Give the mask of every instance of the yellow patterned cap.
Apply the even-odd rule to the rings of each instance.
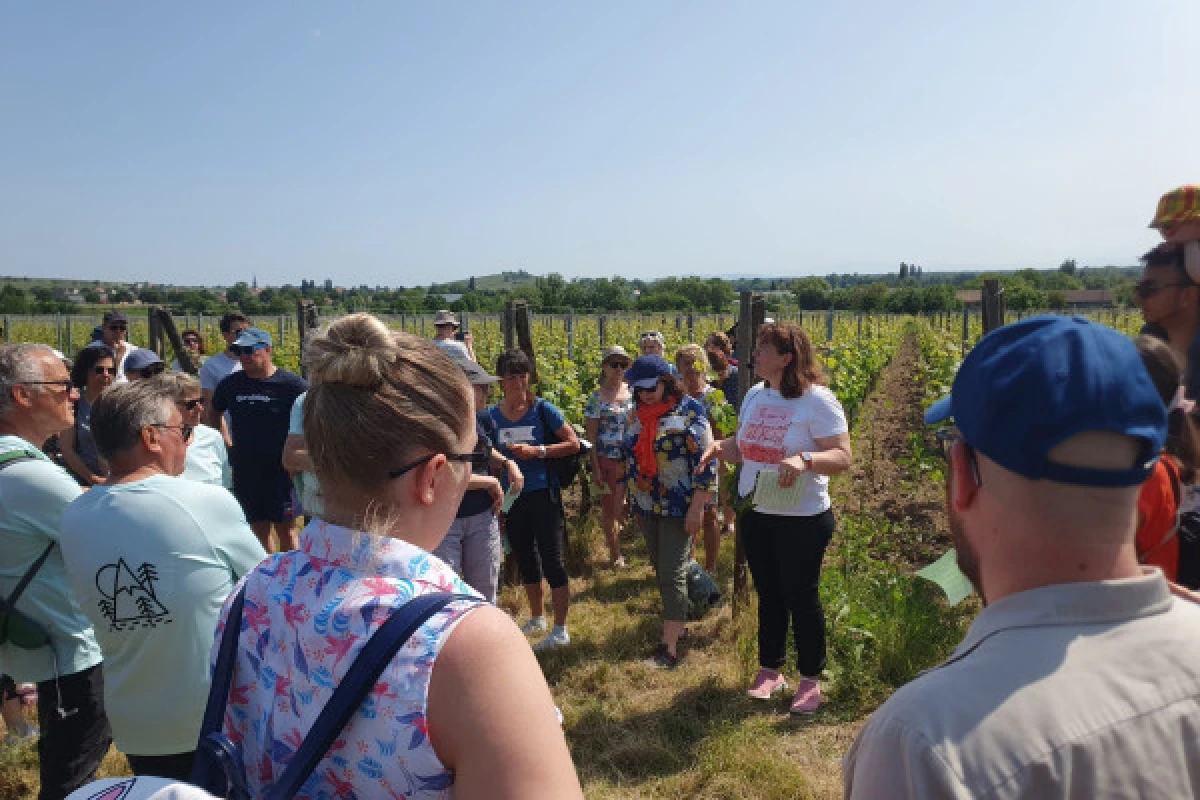
[[[1166,193],[1160,198],[1154,218],[1149,227],[1158,228],[1174,225],[1184,222],[1200,220],[1200,186],[1194,185],[1184,185]]]

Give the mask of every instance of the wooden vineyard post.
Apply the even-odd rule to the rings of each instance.
[[[574,314],[572,310],[568,314],[565,321],[567,336],[567,357],[569,361],[575,362],[575,343]]]
[[[962,320],[962,337],[961,352],[964,357],[969,345],[969,306],[964,302]]]
[[[515,301],[506,301],[501,325],[504,342],[504,349],[509,350],[514,349],[516,339],[515,332],[514,313],[515,305]]]
[[[514,306],[514,320],[516,332],[517,347],[525,352],[531,363],[530,383],[534,384],[538,383],[538,368],[532,336],[531,313],[526,301],[515,301]]]
[[[832,344],[834,336],[834,309],[832,304],[828,311],[826,325],[826,346],[830,346]]]
[[[607,334],[606,315],[600,315],[598,319],[598,326],[600,345],[602,349],[607,346]]]
[[[190,352],[184,346],[173,317],[168,309],[158,306],[152,306],[149,310],[149,337],[150,349],[154,350],[161,357],[165,357],[167,353],[167,344],[173,350],[182,370],[193,375],[197,373],[198,365],[193,362]]]
[[[737,323],[737,342],[736,351],[739,363],[739,397],[745,397],[749,390],[756,382],[751,362],[751,356],[759,329],[765,317],[765,305],[761,294],[743,291],[740,298],[740,313]],[[735,529],[735,556],[733,582],[732,614],[736,617],[740,609],[749,600],[748,591],[747,568],[741,520],[739,519]]]
[[[5,315],[3,318],[3,329],[4,341],[6,344],[11,342],[11,321],[9,316]]]
[[[687,336],[688,342],[695,342],[694,331],[694,314],[690,311],[687,316]]]
[[[989,279],[984,281],[981,300],[984,335],[1004,325],[1004,318],[1005,314],[1003,292],[1003,288],[997,279]]]
[[[316,307],[312,301],[302,299],[297,301],[297,332],[299,347],[300,370],[302,377],[306,377],[306,368],[304,362],[304,352],[307,340],[311,334],[315,332],[318,327],[318,315]]]

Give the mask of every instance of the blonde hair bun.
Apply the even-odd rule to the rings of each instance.
[[[367,313],[355,313],[334,321],[321,335],[314,337],[306,344],[304,360],[311,381],[367,388],[374,388],[381,385],[390,366],[395,361],[398,350],[395,334],[379,319]]]

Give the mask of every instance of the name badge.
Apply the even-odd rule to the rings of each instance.
[[[509,446],[518,443],[534,443],[533,426],[517,426],[515,427],[501,428],[498,432],[499,441],[502,445]]]
[[[676,415],[661,418],[659,422],[659,432],[681,432],[686,430],[686,421],[682,416]]]

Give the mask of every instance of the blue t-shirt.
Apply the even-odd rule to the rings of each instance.
[[[219,383],[213,397],[213,406],[219,412],[230,411],[234,446],[230,457],[234,467],[245,466],[283,471],[281,459],[289,428],[291,410],[297,397],[307,389],[306,381],[294,373],[278,368],[269,378],[259,380],[251,378],[243,371],[233,372]]]
[[[488,490],[478,489],[465,492],[456,516],[458,518],[470,517],[490,510],[493,503],[491,494]],[[477,439],[476,452],[491,453],[496,434],[496,426],[488,412],[484,410],[476,413]],[[473,468],[473,474],[482,475],[490,475],[490,468],[486,465]]]
[[[551,433],[561,429],[566,423],[565,418],[556,406],[539,398],[520,420],[511,421],[502,414],[498,405],[490,407],[489,413],[497,428],[496,445],[503,455],[516,461],[524,478],[524,492],[549,488],[546,461],[539,457],[527,460],[516,459],[511,452],[510,445],[520,443],[536,446],[546,444],[548,438],[542,421],[543,415],[551,427]]]

